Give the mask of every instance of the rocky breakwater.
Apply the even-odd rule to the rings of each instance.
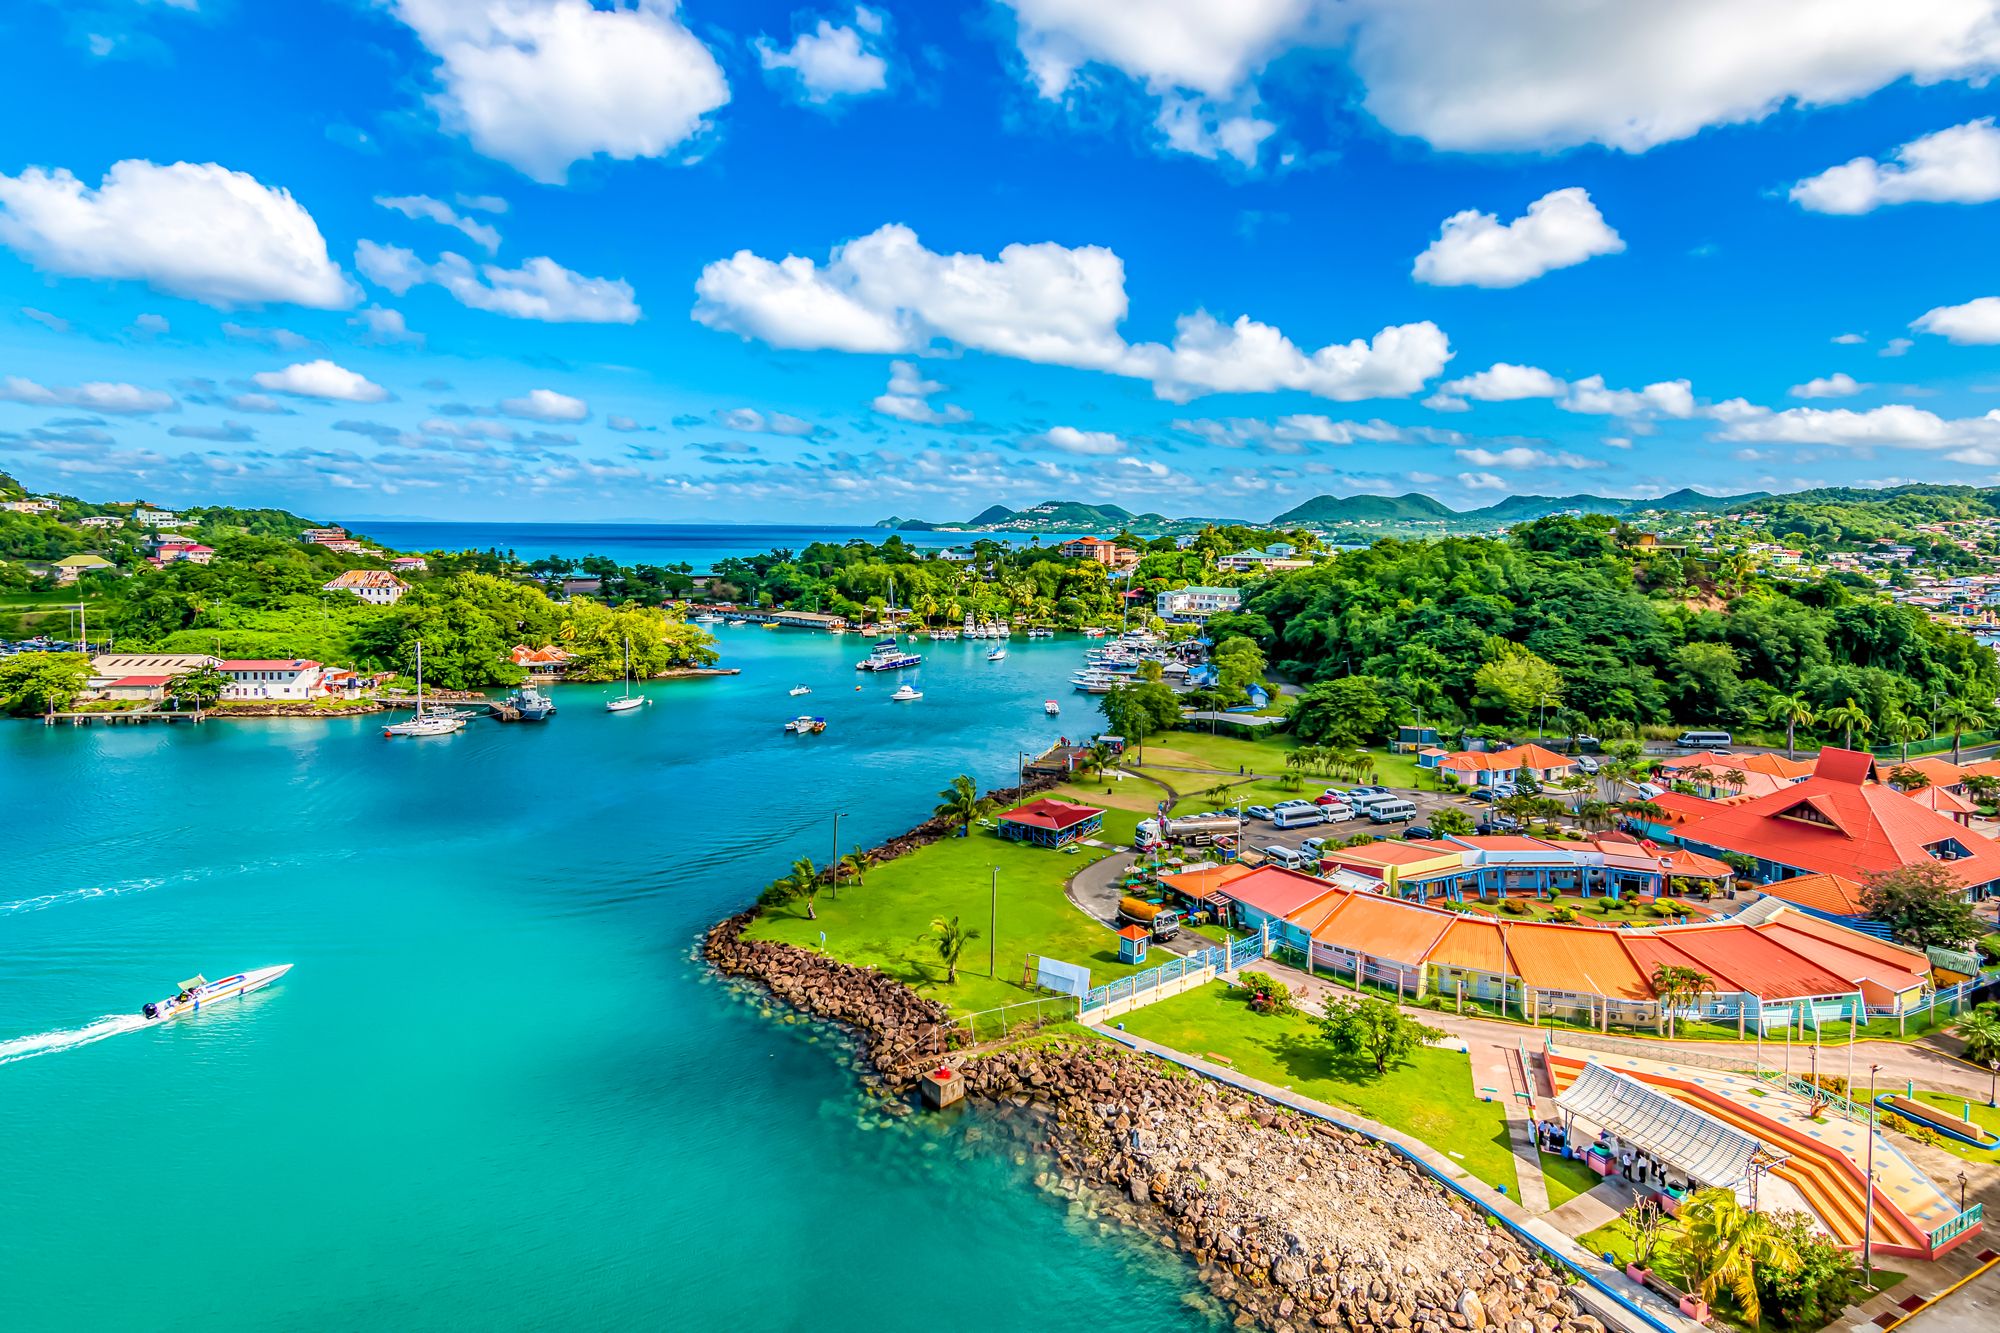
[[[1249,1319],[1281,1333],[1329,1327],[1365,1333],[1494,1329],[1509,1333],[1603,1333],[1603,1324],[1574,1305],[1563,1278],[1534,1251],[1395,1152],[1366,1138],[1121,1050],[1079,1041],[1002,1050],[962,1061],[969,1094],[1021,1107],[1041,1107],[1047,1114],[1046,1148],[1058,1169],[1040,1178],[1044,1187],[1070,1194],[1091,1186],[1118,1191],[1129,1204],[1119,1214],[1190,1257],[1213,1292]]]
[[[960,1071],[970,1096],[1032,1118],[1048,1168],[1036,1177],[1039,1186],[1072,1199],[1072,1208],[1139,1228],[1189,1257],[1212,1292],[1249,1322],[1283,1333],[1329,1328],[1361,1333],[1438,1333],[1481,1329],[1503,1333],[1604,1333],[1603,1324],[1574,1305],[1564,1280],[1537,1252],[1392,1150],[1347,1131],[1186,1073],[1159,1061],[1088,1038],[1041,1039],[984,1052],[949,1052],[961,1036],[944,1008],[884,975],[785,944],[741,938],[752,912],[713,927],[704,953],[722,973],[759,982],[794,1008],[850,1026],[888,1089],[905,1091],[942,1058]]]
[[[847,1026],[860,1035],[867,1058],[891,1085],[900,1090],[912,1084],[924,1066],[942,1056],[963,1035],[952,1024],[949,1010],[879,972],[851,965],[785,943],[742,938],[742,932],[756,914],[753,910],[730,918],[710,929],[703,954],[722,974],[754,981],[768,989],[774,997],[800,1011]]]

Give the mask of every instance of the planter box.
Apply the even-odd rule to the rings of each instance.
[[[1649,1284],[1651,1277],[1651,1270],[1634,1264],[1628,1264],[1625,1269],[1626,1275],[1633,1281],[1643,1287]]]
[[[1689,1318],[1699,1323],[1707,1323],[1710,1316],[1710,1309],[1708,1303],[1692,1294],[1681,1298],[1679,1305],[1681,1312]]]

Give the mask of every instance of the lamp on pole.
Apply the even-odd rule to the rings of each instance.
[[[1989,1107],[1994,1107],[1996,1103],[1995,1092],[2000,1089],[2000,1057],[1996,1057],[1988,1061],[1991,1077],[1989,1087]]]
[[[990,866],[989,964],[989,979],[995,979],[997,932],[997,866]]]
[[[1966,1208],[1967,1180],[1966,1172],[1959,1171],[1956,1177],[1960,1192],[1960,1213],[1964,1212]]]
[[[833,896],[837,901],[838,891],[839,868],[841,861],[839,850],[839,833],[840,821],[847,812],[836,812],[833,818],[832,858],[830,862],[830,877],[833,890]]]
[[[1874,1208],[1874,1182],[1873,1161],[1875,1137],[1876,1079],[1880,1066],[1871,1064],[1867,1127],[1865,1213],[1862,1257],[1864,1272],[1864,1286],[1873,1291],[1872,1272],[1872,1227]]]

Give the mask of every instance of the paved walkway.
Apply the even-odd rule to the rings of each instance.
[[[1499,1195],[1448,1156],[1416,1138],[1342,1108],[1337,1108],[1123,1031],[1100,1029],[1103,1035],[1269,1101],[1336,1123],[1378,1140],[1395,1144],[1477,1200],[1480,1205],[1498,1214],[1575,1267],[1586,1272],[1625,1299],[1641,1307],[1662,1324],[1681,1333],[1701,1333],[1701,1327],[1594,1255],[1588,1253],[1544,1219],[1532,1216],[1507,1196]],[[1591,1310],[1612,1327],[1632,1333],[1658,1333],[1597,1292],[1589,1292]]]

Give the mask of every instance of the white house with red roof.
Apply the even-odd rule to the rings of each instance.
[[[230,677],[231,684],[224,689],[222,699],[238,701],[263,700],[309,700],[325,692],[324,670],[318,661],[302,659],[226,659],[218,664],[220,670]]]

